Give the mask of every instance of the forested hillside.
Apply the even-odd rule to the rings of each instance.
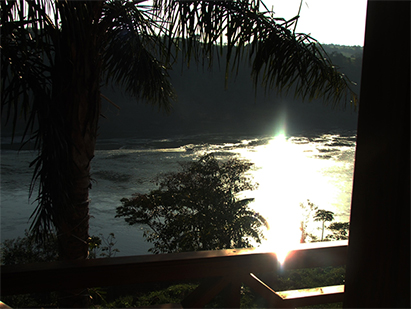
[[[148,137],[162,137],[167,136],[205,133],[244,134],[271,134],[286,122],[291,133],[316,130],[321,131],[341,129],[354,130],[356,126],[357,115],[350,106],[333,108],[319,100],[309,103],[294,98],[294,93],[278,94],[276,90],[265,92],[260,86],[255,92],[247,63],[240,67],[237,75],[233,74],[226,89],[225,84],[225,67],[219,67],[219,61],[215,60],[213,68],[209,69],[201,64],[196,65],[192,64],[189,69],[179,60],[171,72],[172,81],[178,96],[173,111],[169,116],[161,113],[155,108],[139,103],[135,103],[132,99],[121,95],[121,92],[110,89],[104,90],[105,94],[120,106],[122,110],[118,110],[106,103],[104,113],[108,119],[101,120],[101,130],[102,136],[115,136],[119,134],[123,136]],[[334,64],[353,81],[357,84],[354,89],[358,94],[361,71],[362,48],[333,45],[325,45],[325,49],[329,54]]]
[[[124,94],[120,88],[103,88],[102,93],[121,108],[118,109],[103,99],[102,118],[100,122],[100,138],[132,137],[147,138],[165,138],[179,135],[198,134],[244,134],[248,135],[261,134],[273,134],[276,129],[286,125],[288,133],[295,134],[318,131],[351,130],[356,130],[357,114],[349,105],[334,108],[320,100],[307,102],[294,98],[294,92],[278,94],[276,90],[270,90],[266,93],[260,84],[255,92],[247,63],[240,65],[238,74],[232,74],[226,88],[225,83],[225,67],[220,65],[219,59],[215,59],[212,68],[194,63],[189,68],[179,59],[170,73],[172,82],[177,94],[177,100],[174,104],[172,113],[168,115],[154,107],[148,105],[143,102],[138,102]],[[362,47],[354,46],[325,45],[324,49],[328,52],[334,64],[353,81],[358,84],[353,88],[358,94],[361,71]],[[10,136],[10,130],[3,128],[2,136]]]

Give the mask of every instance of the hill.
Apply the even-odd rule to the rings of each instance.
[[[223,134],[273,134],[277,128],[286,125],[291,134],[309,131],[356,130],[357,114],[351,107],[332,108],[319,99],[312,102],[304,102],[294,98],[294,93],[280,94],[275,90],[266,93],[260,88],[255,92],[247,65],[241,66],[237,76],[232,76],[226,89],[224,68],[220,68],[216,60],[213,69],[204,68],[200,65],[191,65],[189,70],[178,61],[171,72],[171,79],[176,91],[178,98],[170,115],[161,114],[158,109],[141,103],[137,103],[134,99],[123,95],[119,89],[104,89],[103,93],[120,106],[120,111],[105,103],[104,115],[108,118],[101,121],[101,137],[125,136],[142,137],[169,137],[175,135],[218,133]],[[332,45],[323,46],[329,53],[334,64],[353,81],[358,84],[353,89],[358,93],[361,74],[361,61],[362,51],[360,47],[351,47]]]
[[[337,130],[356,130],[357,114],[351,107],[334,109],[320,100],[316,100],[310,103],[295,99],[293,93],[279,94],[274,90],[266,93],[260,88],[255,92],[250,75],[249,67],[245,64],[241,66],[237,75],[230,78],[227,89],[225,85],[225,69],[219,67],[219,61],[215,61],[213,68],[209,69],[193,63],[189,69],[178,60],[170,73],[172,83],[175,88],[178,98],[174,104],[172,113],[167,115],[156,108],[125,95],[119,87],[107,87],[102,89],[103,94],[121,108],[119,109],[102,99],[102,113],[105,117],[100,120],[99,139],[122,137],[149,138],[165,138],[180,135],[203,134],[242,134],[249,135],[274,134],[276,130],[282,127],[287,127],[287,133],[298,134],[311,131],[325,132]],[[358,84],[354,89],[358,94],[361,71],[361,47],[353,47],[333,45],[324,45],[325,50],[329,53],[334,64],[353,81]],[[4,128],[4,117],[2,117],[2,144],[6,142],[11,134],[9,126]],[[23,132],[23,126],[19,125],[17,135]]]

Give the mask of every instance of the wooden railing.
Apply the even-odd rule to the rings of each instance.
[[[347,241],[307,244],[302,244],[290,251],[282,266],[278,261],[275,253],[261,251],[257,249],[247,249],[208,251],[109,258],[74,261],[64,261],[45,263],[1,266],[1,295],[21,294],[61,290],[136,284],[141,283],[162,282],[186,280],[198,280],[202,283],[181,303],[182,307],[192,308],[203,307],[221,291],[226,287],[227,307],[240,307],[240,290],[241,284],[248,286],[263,297],[267,302],[269,307],[286,307],[317,304],[327,302],[336,302],[341,300],[343,293],[343,286],[339,286],[298,291],[274,291],[259,279],[260,275],[280,271],[281,266],[283,270],[345,265],[347,253]]]

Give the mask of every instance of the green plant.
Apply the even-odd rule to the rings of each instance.
[[[348,239],[349,228],[350,226],[349,222],[332,222],[327,228],[334,234],[327,235],[326,238],[328,240],[344,240]]]
[[[122,296],[115,300],[115,301],[110,303],[105,306],[107,308],[130,308],[135,307],[136,299],[134,296],[130,295],[125,295],[127,296]]]
[[[325,222],[334,220],[334,212],[329,211],[325,210],[321,210],[313,203],[307,200],[306,204],[300,203],[302,210],[301,232],[302,234],[301,239],[301,243],[310,242],[327,241],[344,240],[348,239],[349,227],[349,222],[335,222],[331,223],[328,227],[325,227]],[[321,239],[316,236],[312,234],[307,232],[308,226],[310,220],[315,221],[322,221],[322,232]],[[325,228],[331,231],[333,233],[328,235],[324,238],[324,230]]]
[[[308,199],[307,199],[306,203],[300,203],[300,207],[302,210],[302,216],[300,229],[301,231],[301,236],[300,243],[305,243],[309,241],[312,242],[317,240],[316,236],[308,232],[308,225],[310,221],[318,210],[318,206],[317,206]]]
[[[114,301],[109,303],[104,307],[108,308],[122,308],[141,307],[154,306],[162,304],[171,303],[179,303],[197,287],[197,284],[187,283],[183,283],[179,284],[175,284],[168,287],[144,293],[138,293],[127,295],[121,296]]]
[[[191,292],[197,287],[197,285],[191,284],[177,284],[179,285],[174,285],[167,288],[163,290],[150,292],[149,294],[139,297],[139,301],[137,301],[137,305],[142,306],[161,304],[168,303],[179,303]]]
[[[8,265],[42,262],[48,262],[57,260],[58,256],[58,252],[56,236],[52,234],[41,244],[37,243],[34,235],[25,229],[25,236],[14,239],[8,239],[3,241],[1,248],[1,264]]]
[[[100,236],[101,237],[95,236],[93,236],[89,237],[89,258],[95,258],[102,257],[106,258],[113,257],[117,254],[116,253],[120,252],[119,249],[115,248],[114,247],[116,243],[114,233],[110,233],[107,237],[104,237],[103,234],[99,234]],[[102,247],[102,243],[103,241],[103,245]]]
[[[3,241],[1,248],[1,265],[13,265],[44,262],[50,262],[58,260],[58,243],[54,234],[49,235],[45,242],[40,244],[36,240],[34,234],[26,230],[24,237],[19,237],[15,239],[10,239]],[[58,297],[56,292],[50,293],[40,293],[16,295],[6,296],[2,296],[2,301],[13,308],[32,307],[45,307],[56,306]],[[90,237],[89,246],[91,253],[88,258],[107,257],[112,257],[120,250],[113,248],[116,243],[114,234],[110,233],[106,238],[100,233],[100,237],[94,236]],[[93,304],[106,304],[106,290],[96,287],[88,290]],[[101,246],[103,241],[103,248]]]
[[[153,243],[154,247],[149,250],[155,253],[224,249],[227,248],[240,248],[251,247],[251,239],[259,243],[264,238],[261,228],[268,225],[266,220],[247,205],[254,199],[239,199],[237,195],[243,191],[255,189],[257,185],[252,183],[246,172],[252,167],[252,163],[234,158],[224,162],[219,162],[212,154],[208,154],[191,163],[182,165],[182,171],[165,174],[158,178],[159,188],[147,194],[136,194],[130,199],[126,198],[122,199],[122,206],[117,207],[117,217],[125,217],[125,221],[131,225],[138,224],[145,224],[150,228],[143,233],[147,241]]]
[[[4,240],[1,246],[1,265],[15,265],[31,263],[56,261],[58,257],[57,252],[57,244],[55,235],[50,235],[44,243],[40,244],[36,242],[33,234],[26,230],[25,231],[24,237],[18,237],[15,239],[10,239]],[[56,293],[37,293],[33,294],[24,294],[18,295],[2,296],[1,300],[9,306],[13,308],[41,307],[55,305],[57,301],[57,297]]]

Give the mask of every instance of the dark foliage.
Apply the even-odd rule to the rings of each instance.
[[[131,198],[122,199],[123,205],[117,208],[117,217],[125,217],[125,221],[131,225],[138,224],[146,224],[150,229],[143,234],[147,241],[154,244],[154,248],[149,250],[155,253],[224,249],[227,248],[243,248],[252,246],[251,239],[259,243],[263,237],[261,227],[267,225],[266,220],[247,206],[254,199],[238,199],[237,194],[243,191],[256,189],[256,184],[252,184],[246,173],[251,167],[252,163],[233,158],[225,162],[219,162],[211,153],[203,156],[197,161],[182,166],[182,171],[162,175],[158,180],[159,188],[147,194],[137,194]]]
[[[329,230],[334,234],[331,234],[326,236],[326,240],[344,240],[348,239],[349,227],[350,226],[349,222],[333,222],[326,228]]]
[[[57,260],[57,242],[56,237],[51,237],[47,238],[45,244],[40,244],[35,241],[35,237],[32,232],[30,234],[26,229],[24,238],[9,239],[5,240],[2,244],[1,253],[1,265],[10,265],[30,263],[44,262],[48,262]]]

